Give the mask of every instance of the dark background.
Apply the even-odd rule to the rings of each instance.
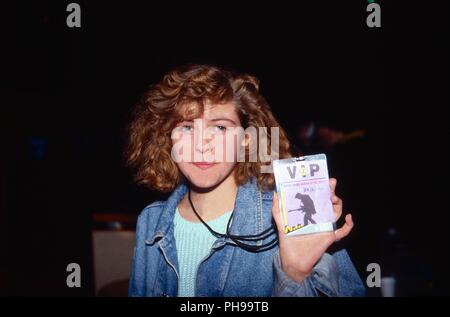
[[[379,262],[385,275],[393,273],[399,278],[399,295],[433,296],[449,294],[448,255],[448,122],[445,109],[448,105],[448,29],[448,5],[440,1],[423,3],[379,1],[382,11],[382,28],[368,28],[366,24],[366,1],[317,1],[296,3],[292,1],[191,1],[181,2],[81,1],[82,28],[69,29],[65,23],[67,1],[6,1],[0,12],[0,121],[1,125],[0,194],[0,294],[11,296],[93,296],[90,236],[93,213],[126,213],[137,215],[144,206],[164,196],[133,185],[131,173],[124,167],[122,155],[126,127],[131,108],[148,86],[158,80],[170,69],[188,62],[214,63],[254,74],[260,79],[262,92],[298,151],[303,148],[296,136],[298,127],[312,120],[320,125],[347,132],[362,128],[367,132],[364,138],[327,150],[331,176],[339,178],[337,192],[344,200],[345,209],[352,212],[356,225],[354,232],[342,245],[348,249],[363,279],[367,276],[365,269],[368,263]],[[83,283],[80,289],[66,288],[66,264],[77,261],[83,269]]]

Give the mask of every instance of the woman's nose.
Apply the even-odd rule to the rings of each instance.
[[[209,151],[213,148],[212,147],[209,141],[205,139],[201,138],[199,138],[199,140],[195,142],[195,150],[201,153],[204,153]]]
[[[212,138],[211,132],[206,128],[204,126],[199,126],[199,128],[194,131],[194,136],[195,150],[201,153],[204,153],[211,150],[212,148],[211,140]]]

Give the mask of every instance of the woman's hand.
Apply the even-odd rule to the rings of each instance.
[[[283,230],[283,226],[279,209],[278,196],[274,193],[272,212],[277,227],[279,238],[279,250],[282,268],[285,273],[296,282],[301,282],[310,274],[313,268],[332,243],[345,237],[349,234],[353,227],[353,221],[350,214],[346,215],[345,220],[345,224],[340,228],[332,232],[327,232],[301,236],[292,236],[288,237]],[[343,204],[341,199],[335,195],[335,191],[337,180],[331,177],[330,181],[331,195],[331,199],[335,216],[335,222],[342,216]]]

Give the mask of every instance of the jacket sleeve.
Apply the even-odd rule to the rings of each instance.
[[[144,213],[142,213],[138,218],[136,230],[136,241],[134,249],[134,253],[132,262],[130,278],[129,283],[128,295],[134,297],[141,296],[145,296],[145,243],[145,234],[147,225],[146,224]]]
[[[282,270],[280,260],[279,251],[274,253],[274,285],[273,296],[280,297],[299,297],[338,296],[342,297],[351,296],[365,296],[365,289],[360,278],[349,257],[345,250],[341,250],[332,255],[325,253],[320,259],[313,269],[311,273],[306,279],[299,283],[293,280]]]

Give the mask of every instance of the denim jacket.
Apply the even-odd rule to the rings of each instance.
[[[195,296],[200,297],[208,296],[253,297],[284,296],[365,296],[365,289],[346,251],[342,250],[331,255],[326,252],[318,262],[309,276],[301,282],[296,282],[286,275],[281,267],[278,245],[272,249],[255,253],[239,248],[230,238],[217,238],[209,253],[200,263],[197,269],[195,289]],[[188,188],[186,184],[180,184],[166,201],[156,201],[145,208],[138,217],[135,246],[129,288],[129,296],[177,296],[179,271],[173,221],[176,206],[187,192]],[[229,233],[236,235],[257,235],[272,225],[272,203],[273,191],[261,192],[258,188],[254,177],[238,188],[232,224]],[[262,240],[256,241],[255,245],[261,245],[274,239],[275,234]]]

